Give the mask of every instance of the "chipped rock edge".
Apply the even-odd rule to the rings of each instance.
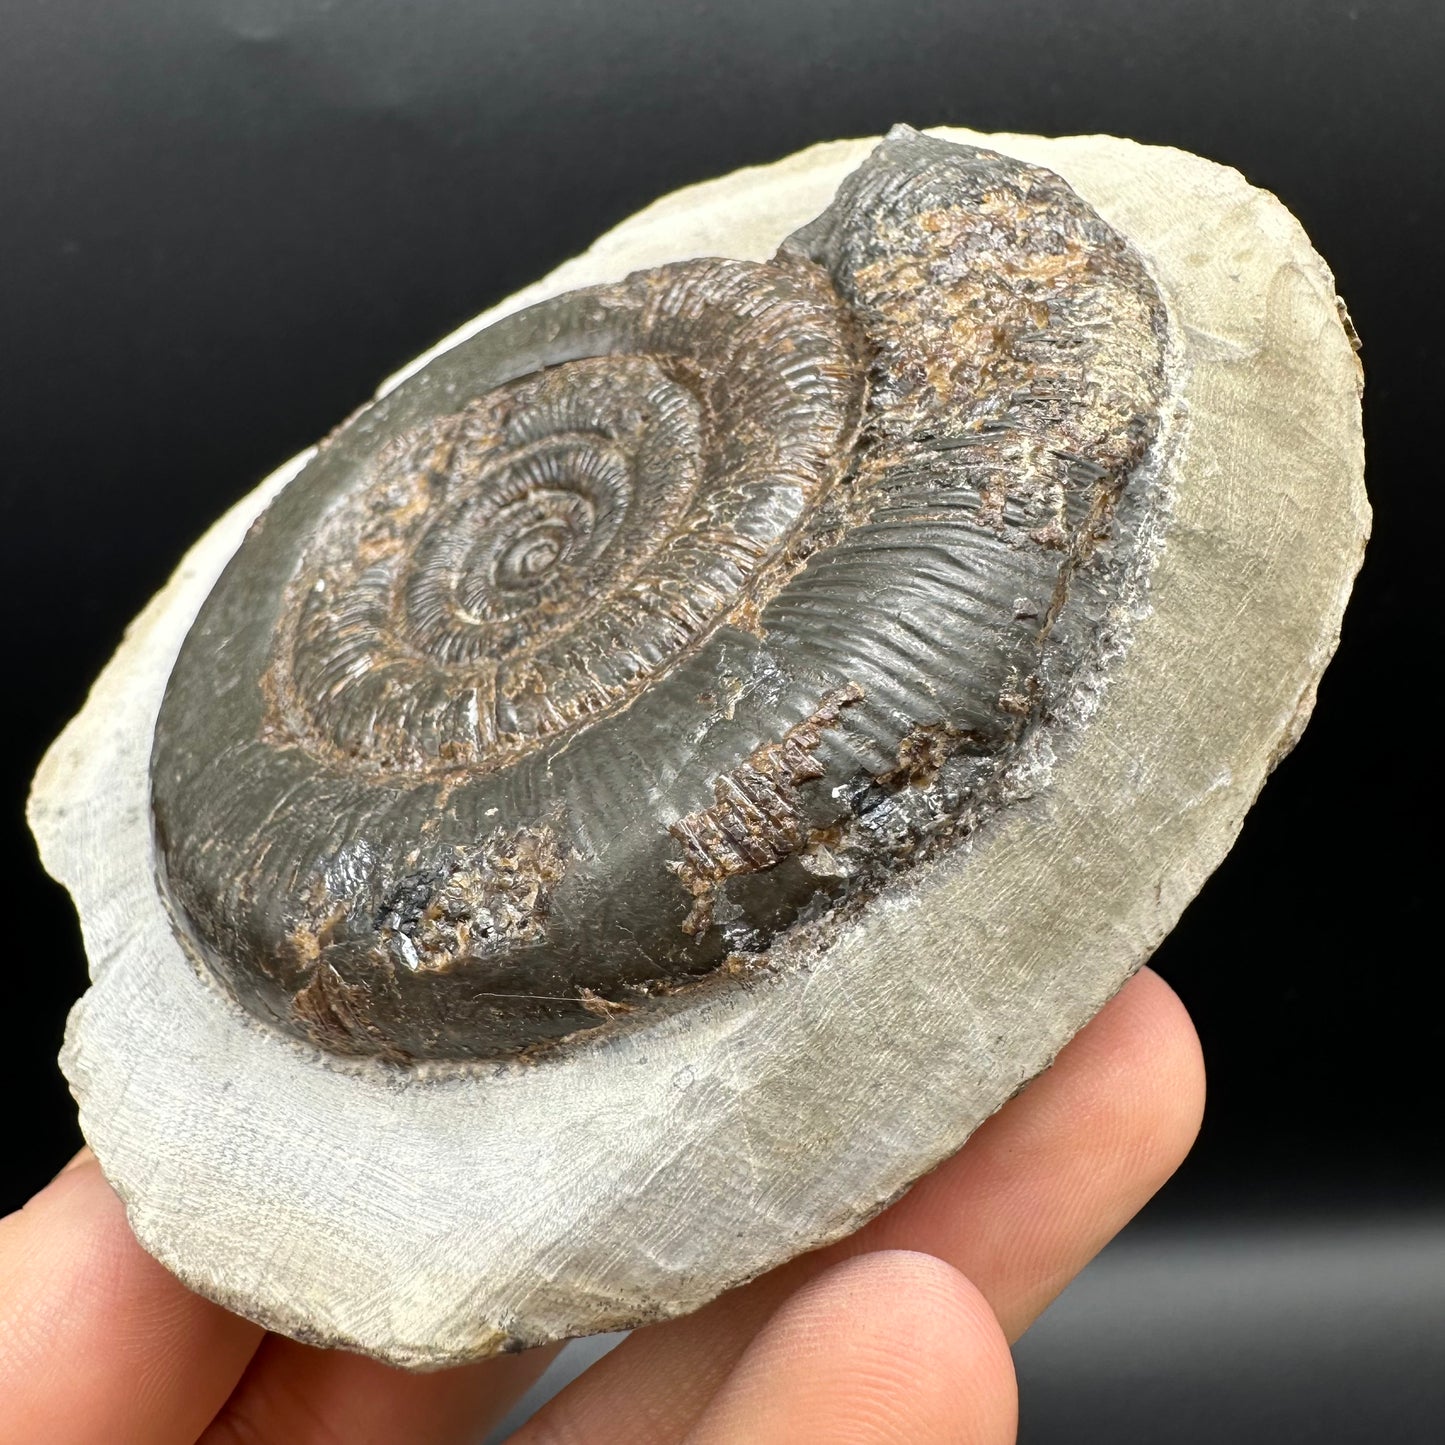
[[[1044,138],[938,130],[947,139],[985,145],[1056,170],[1141,250],[1160,284],[1181,338],[1185,428],[1168,466],[1175,499],[1145,610],[1094,714],[1038,791],[995,818],[974,842],[906,880],[817,958],[658,1019],[654,1025],[529,1066],[509,1064],[472,1076],[345,1069],[254,1024],[186,963],[155,890],[146,778],[151,734],[167,674],[192,616],[255,516],[310,456],[296,458],[218,521],[142,614],[37,773],[29,814],[47,868],[74,895],[94,980],[71,1014],[62,1058],[86,1134],[144,1246],[194,1289],[282,1333],[420,1369],[683,1313],[789,1256],[850,1231],[947,1155],[1052,1057],[1152,952],[1228,849],[1265,777],[1307,720],[1368,535],[1356,362],[1326,267],[1283,206],[1229,169],[1181,152],[1104,137]],[[500,316],[545,297],[675,259],[714,254],[764,260],[782,237],[819,212],[874,141],[839,141],[671,194],[623,223],[585,253],[444,340],[429,357]]]

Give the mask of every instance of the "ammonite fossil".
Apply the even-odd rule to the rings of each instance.
[[[662,202],[500,315],[443,345],[219,526],[140,625],[44,768],[31,811],[48,863],[78,897],[98,978],[74,1017],[65,1058],[87,1130],[147,1245],[190,1282],[276,1328],[426,1365],[675,1313],[868,1217],[1033,1075],[1141,962],[1224,852],[1265,773],[1302,727],[1358,560],[1367,516],[1359,483],[1358,367],[1327,272],[1278,203],[1207,161],[1118,142],[924,135],[901,126],[880,143],[841,143]],[[200,1189],[204,1209],[167,1204]]]
[[[160,861],[184,940],[258,1014],[331,1050],[406,1058],[489,1057],[601,1025],[695,979],[761,967],[780,931],[823,915],[961,831],[998,785],[1001,763],[1097,653],[1110,586],[1128,570],[1135,531],[1119,508],[1159,428],[1165,341],[1164,308],[1139,256],[1056,176],[997,153],[900,132],[880,144],[819,218],[787,239],[770,262],[687,260],[536,304],[464,342],[333,434],[253,529],[200,613],[173,672],[155,736],[154,799]]]

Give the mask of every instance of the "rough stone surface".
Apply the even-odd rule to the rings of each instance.
[[[1360,372],[1328,270],[1280,203],[1226,168],[1174,151],[1096,136],[1058,140],[940,132],[1054,169],[1139,250],[1162,292],[1178,342],[1163,477],[1172,509],[1150,525],[1157,557],[1146,595],[1117,623],[1118,649],[1105,686],[1086,679],[1011,767],[1010,802],[961,845],[883,890],[863,916],[818,932],[799,928],[746,984],[666,1004],[639,1026],[555,1055],[464,1070],[341,1060],[262,1026],[200,976],[181,951],[155,886],[147,775],[151,736],[168,674],[191,621],[255,515],[308,460],[301,456],[215,525],[140,618],[39,771],[30,814],[46,865],[77,899],[95,983],[71,1017],[62,1062],[80,1104],[82,1126],[145,1246],[193,1287],[277,1330],[420,1368],[682,1313],[793,1254],[851,1230],[942,1158],[1049,1061],[1154,949],[1230,845],[1258,788],[1306,723],[1368,531],[1358,404]],[[694,256],[763,260],[827,202],[875,142],[837,142],[668,196],[601,239],[593,249],[466,328],[466,333],[544,297]],[[901,742],[894,766],[929,776],[940,746],[925,732]]]

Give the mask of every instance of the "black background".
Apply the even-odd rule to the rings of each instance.
[[[1197,1152],[1138,1227],[1189,1248],[1205,1238],[1335,1237],[1346,1252],[1443,1225],[1437,891],[1438,733],[1428,700],[1439,654],[1441,247],[1445,6],[1264,0],[985,0],[952,4],[793,0],[640,4],[633,0],[387,3],[360,0],[0,0],[0,584],[5,590],[3,809],[5,1154],[0,1159],[0,1207],[18,1206],[79,1144],[55,1057],[68,1005],[84,986],[84,961],[67,897],[41,873],[21,817],[29,774],[136,612],[203,528],[267,472],[350,412],[384,375],[457,324],[586,246],[602,230],[669,189],[837,136],[875,134],[897,120],[1052,133],[1109,132],[1200,151],[1281,195],[1333,267],[1365,344],[1367,447],[1376,532],[1313,723],[1251,813],[1238,845],[1154,960],[1196,1016],[1211,1070],[1210,1112]],[[1382,1386],[1373,1437],[1346,1407],[1321,1410],[1339,1371],[1310,1369],[1280,1326],[1281,1368],[1255,1381],[1271,1440],[1443,1439],[1441,1390],[1417,1378]],[[1421,1315],[1381,1310],[1361,1324],[1365,1391],[1420,1341]],[[1135,1422],[1139,1439],[1224,1439],[1172,1396],[1170,1370],[1154,1391],[1173,1426]],[[1025,1400],[1025,1439],[1093,1439],[1083,1407],[1058,1436]],[[1334,1311],[1349,1340],[1350,1300],[1311,1298],[1311,1318]],[[1106,1398],[1112,1366],[1102,1354],[1084,1374]],[[1242,1377],[1224,1368],[1210,1386],[1216,1406]]]

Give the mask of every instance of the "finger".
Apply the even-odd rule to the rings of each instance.
[[[904,1200],[854,1237],[833,1247],[831,1258],[876,1248],[920,1248],[950,1261],[980,1287],[1012,1340],[1017,1339],[1060,1292],[1176,1171],[1198,1135],[1204,1103],[1204,1068],[1197,1035],[1181,1002],[1163,978],[1145,969],[1066,1047],[1057,1064],[976,1133],[964,1151],[919,1182]]]
[[[996,1318],[977,1289],[951,1266],[929,1255],[886,1251],[859,1257],[825,1271],[786,1300],[752,1341],[687,1436],[687,1445],[1012,1445],[1017,1430],[1017,1395],[1010,1349]]]
[[[262,1337],[260,1328],[193,1294],[141,1249],[127,1225],[122,1205],[103,1178],[92,1156],[84,1153],[21,1210],[0,1223],[0,1445],[78,1445],[82,1442],[147,1445],[191,1444],[234,1386]]]
[[[266,1340],[239,1386],[202,1439],[202,1445],[352,1445],[428,1445],[475,1444],[550,1363],[557,1350],[543,1349],[428,1374],[406,1372],[357,1355],[318,1349],[272,1335]]]
[[[786,1265],[686,1318],[636,1332],[549,1404],[519,1441],[586,1441],[590,1445],[626,1445],[633,1439],[677,1440],[683,1435],[756,1332],[790,1292],[823,1267],[866,1251],[887,1248],[917,1249],[949,1262],[978,1286],[1011,1337],[1016,1337],[1059,1290],[1150,1197],[1182,1160],[1198,1129],[1203,1097],[1203,1074],[1197,1038],[1179,1000],[1161,979],[1147,970],[1132,980],[1062,1052],[1057,1063],[973,1135],[965,1149],[921,1181],[897,1204],[850,1239]]]

